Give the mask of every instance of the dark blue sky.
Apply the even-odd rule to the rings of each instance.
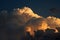
[[[46,17],[48,14],[49,16],[49,9],[51,8],[55,8],[60,9],[60,0],[0,0],[0,10],[4,9],[5,10],[10,10],[14,8],[21,8],[22,7],[27,6],[31,8],[32,8],[33,11],[37,13]]]

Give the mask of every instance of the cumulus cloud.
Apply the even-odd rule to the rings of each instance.
[[[9,13],[7,11],[3,11],[0,13],[0,15],[1,16],[0,19],[2,20],[0,21],[1,23],[0,23],[0,27],[5,22],[5,26],[7,26],[8,28],[12,28],[12,29],[20,29],[21,33],[23,33],[25,27],[26,28],[26,31],[31,31],[32,32],[31,30],[35,31],[34,30],[44,30],[48,28],[53,28],[53,29],[56,29],[56,27],[60,27],[60,18],[52,17],[50,15],[49,17],[45,18],[43,16],[41,16],[36,13],[35,13],[31,10],[31,8],[28,7],[21,8],[22,9],[18,8],[13,10],[12,12],[10,12],[12,14],[9,16]],[[4,19],[4,18],[6,18],[7,20]],[[4,21],[3,23],[1,22]],[[3,17],[5,17],[3,18]],[[2,19],[1,19],[2,18]],[[4,19],[4,20],[3,20]],[[27,29],[28,28],[28,29]]]

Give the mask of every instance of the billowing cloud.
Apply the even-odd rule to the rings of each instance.
[[[23,28],[26,28],[26,31],[31,31],[29,32],[40,30],[44,30],[48,28],[51,28],[56,29],[56,27],[60,27],[60,18],[53,17],[49,16],[50,17],[44,18],[44,17],[39,15],[35,13],[28,7],[24,7],[24,8],[19,9],[21,8],[14,9],[11,13],[10,11],[11,15],[8,15],[10,14],[6,11],[2,11],[0,14],[1,17],[0,18],[1,19],[0,22],[0,26],[3,27],[1,25],[7,26],[9,28],[16,30],[16,29],[20,29],[21,34],[23,34],[23,32],[25,29]],[[3,21],[4,21],[4,22],[3,23]]]

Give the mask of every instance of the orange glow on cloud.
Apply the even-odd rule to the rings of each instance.
[[[52,17],[52,16],[49,16],[47,18],[44,18],[43,16],[41,16],[36,13],[34,13],[31,8],[28,7],[21,8],[21,9],[19,8],[17,9],[12,12],[13,13],[13,16],[16,16],[17,19],[16,19],[17,21],[12,21],[13,23],[18,23],[19,24],[19,26],[24,26],[23,28],[26,28],[26,30],[24,30],[30,32],[30,34],[33,34],[33,31],[37,31],[37,30],[44,30],[48,28],[52,29],[52,28],[56,30],[56,27],[60,27],[60,18]],[[24,25],[25,25],[25,26]]]

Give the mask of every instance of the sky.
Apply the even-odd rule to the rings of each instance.
[[[35,12],[40,15],[45,17],[50,15],[49,9],[54,8],[60,9],[60,0],[0,0],[0,11],[3,10],[8,10],[9,11],[15,8],[20,8],[25,6],[29,7]]]

